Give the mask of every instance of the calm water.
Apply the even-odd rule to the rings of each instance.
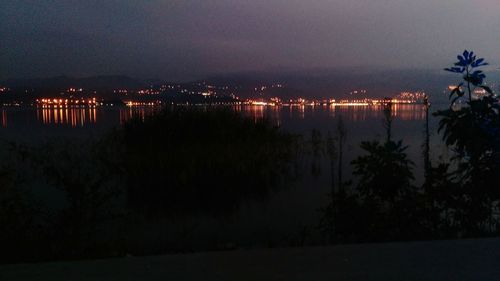
[[[149,107],[142,107],[138,108],[124,107],[53,108],[11,107],[5,108],[0,108],[0,121],[2,137],[8,139],[30,141],[43,141],[44,139],[56,137],[77,137],[98,136],[106,132],[115,127],[119,126],[134,116],[144,116],[147,114],[153,114],[159,108]]]
[[[193,239],[202,239],[213,237],[222,243],[233,243],[239,246],[265,246],[280,245],[280,241],[292,241],[307,233],[309,242],[315,243],[321,239],[316,229],[319,217],[318,209],[327,203],[330,181],[328,170],[327,159],[322,158],[322,173],[316,176],[312,175],[307,167],[308,163],[304,163],[304,175],[298,182],[281,191],[275,193],[264,201],[250,201],[243,204],[238,212],[224,219],[208,218],[196,218],[182,222],[193,231],[192,235]],[[121,124],[136,115],[141,116],[153,113],[159,109],[152,107],[100,107],[96,108],[70,108],[66,109],[34,108],[0,108],[0,138],[28,142],[38,142],[57,137],[96,137]],[[309,137],[313,129],[321,130],[322,136],[335,129],[338,119],[341,115],[347,131],[344,168],[344,179],[351,179],[351,168],[349,163],[362,152],[359,148],[361,140],[384,140],[383,113],[381,107],[373,106],[341,107],[313,106],[276,107],[242,106],[234,109],[254,119],[267,118],[276,125],[286,130]],[[424,141],[424,130],[426,111],[422,105],[394,105],[392,113],[394,118],[393,127],[393,138],[403,140],[408,147],[408,154],[415,163],[416,184],[422,182],[422,145]],[[437,135],[436,129],[437,120],[430,115],[432,153],[435,161],[441,155],[446,156],[447,151]],[[431,112],[437,109],[431,107]]]

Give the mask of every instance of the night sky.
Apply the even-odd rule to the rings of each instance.
[[[278,71],[286,69],[333,68],[349,66],[392,68],[441,68],[453,62],[456,53],[466,48],[473,49],[492,62],[500,61],[500,0],[494,0],[247,0],[143,0],[1,0],[0,6],[0,78],[43,77],[61,75],[82,76],[112,74],[123,74],[141,78],[156,78],[172,80],[187,80],[215,74],[245,71]]]

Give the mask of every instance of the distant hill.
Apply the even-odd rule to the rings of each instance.
[[[251,72],[221,75],[209,78],[205,81],[218,85],[238,85],[248,90],[245,94],[250,96],[254,94],[250,89],[260,83],[281,83],[286,86],[284,90],[279,90],[286,96],[300,96],[308,98],[322,98],[331,97],[335,98],[352,97],[349,93],[358,90],[368,90],[367,97],[391,97],[403,91],[423,91],[430,95],[432,102],[448,102],[447,87],[460,81],[460,77],[446,72],[440,69],[432,70],[419,70],[413,69],[393,70],[359,69],[320,69],[300,71],[276,72]],[[487,72],[487,81],[496,91],[500,91],[500,71]]]
[[[63,76],[47,78],[23,79],[12,79],[0,82],[1,84],[13,89],[66,89],[71,87],[82,88],[89,90],[102,90],[125,89],[137,89],[145,87],[146,84],[142,81],[125,76],[115,75],[111,76],[95,76],[83,78],[78,78]]]
[[[19,94],[32,89],[34,94],[42,96],[48,93],[56,93],[66,90],[71,87],[83,88],[87,91],[100,91],[100,96],[115,98],[110,95],[111,90],[119,89],[138,90],[153,85],[158,88],[163,84],[180,85],[179,89],[189,89],[196,92],[207,90],[197,85],[211,85],[229,88],[226,92],[233,93],[242,98],[260,98],[279,97],[284,99],[300,97],[309,98],[358,98],[371,97],[378,98],[394,96],[403,91],[425,91],[430,97],[432,102],[448,102],[447,87],[458,82],[461,78],[456,75],[450,74],[440,69],[432,70],[383,70],[363,68],[352,69],[317,69],[288,71],[231,73],[214,76],[198,81],[179,83],[170,83],[157,79],[141,80],[122,75],[96,76],[81,78],[62,76],[49,78],[27,79],[12,79],[4,81],[0,81],[0,85],[7,86]],[[500,92],[500,70],[487,72],[487,81],[495,91]],[[367,94],[359,94],[362,90],[366,90]],[[285,87],[271,87],[279,84]],[[358,94],[350,94],[350,93],[358,90]]]
[[[424,91],[431,95],[435,96],[439,99],[446,98],[443,92],[449,84],[457,80],[456,77],[447,74],[443,71],[405,70],[388,70],[384,71],[368,70],[332,70],[326,69],[322,70],[299,71],[283,73],[241,73],[225,75],[213,77],[207,79],[210,83],[219,84],[240,85],[243,87],[251,87],[259,83],[283,83],[286,87],[286,93],[306,97],[316,97],[320,98],[332,97],[336,98],[349,97],[349,93],[358,90],[368,90],[368,97],[380,97],[393,96],[402,91]]]

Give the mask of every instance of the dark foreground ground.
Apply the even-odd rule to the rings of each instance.
[[[94,281],[117,280],[121,281],[134,280],[208,280],[212,281],[229,280],[337,280],[373,280],[382,281],[395,280],[399,281],[410,280],[500,280],[500,238],[490,239],[401,243],[353,245],[326,247],[298,248],[187,254],[149,257],[132,257],[107,260],[0,266],[0,281],[19,280],[36,280],[65,281],[90,280]]]

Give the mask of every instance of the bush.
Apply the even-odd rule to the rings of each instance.
[[[136,118],[127,123],[119,133],[120,143],[123,143],[122,161],[124,165],[129,205],[135,209],[151,213],[193,213],[200,212],[222,213],[234,210],[243,199],[262,197],[285,180],[294,154],[292,150],[293,136],[282,132],[277,128],[272,127],[266,120],[254,121],[229,110],[219,109],[205,111],[191,108],[166,109],[162,113],[142,119]]]

